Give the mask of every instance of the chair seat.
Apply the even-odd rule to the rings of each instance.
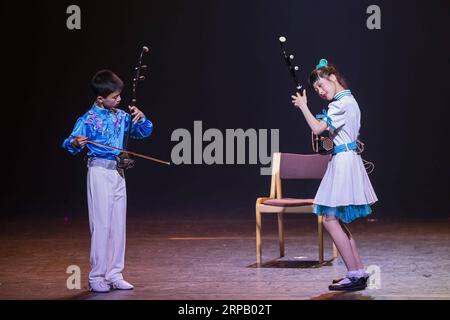
[[[304,199],[286,198],[282,198],[280,199],[270,199],[262,202],[262,204],[270,206],[283,207],[292,207],[305,206],[309,206],[313,204],[314,199]]]

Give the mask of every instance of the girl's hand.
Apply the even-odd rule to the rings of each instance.
[[[88,142],[88,138],[84,136],[77,136],[76,138],[72,140],[72,145],[73,145],[79,148],[82,147],[84,147]]]
[[[298,91],[295,96],[294,94],[292,97],[292,103],[297,107],[300,109],[308,108],[307,107],[307,101],[306,90],[303,90],[303,95],[300,95],[300,94]]]
[[[133,106],[129,106],[130,112],[131,110],[131,114],[133,117],[133,123],[136,124],[137,122],[145,117],[142,111],[140,111],[137,107]]]

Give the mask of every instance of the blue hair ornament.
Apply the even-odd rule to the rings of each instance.
[[[319,68],[327,67],[328,65],[328,61],[325,59],[321,59],[319,63],[316,67],[316,69],[321,69]]]

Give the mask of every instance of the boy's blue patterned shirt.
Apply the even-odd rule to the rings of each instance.
[[[124,137],[128,129],[130,119],[130,115],[122,110],[118,109],[108,109],[100,107],[94,104],[90,110],[78,119],[70,136],[64,141],[62,146],[73,155],[77,154],[84,148],[79,148],[72,145],[72,141],[78,136],[86,136],[88,139],[117,148],[123,149],[123,145]],[[150,136],[153,130],[153,126],[152,122],[144,117],[136,124],[132,123],[130,137],[136,139],[142,139]],[[113,160],[119,155],[119,151],[88,143],[86,146],[88,149],[88,157],[92,157],[103,158]]]

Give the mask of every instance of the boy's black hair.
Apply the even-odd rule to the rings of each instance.
[[[109,70],[101,70],[94,75],[91,82],[91,86],[94,93],[95,97],[102,96],[100,97],[106,98],[112,93],[116,91],[121,91],[124,85],[123,82],[116,74]]]

